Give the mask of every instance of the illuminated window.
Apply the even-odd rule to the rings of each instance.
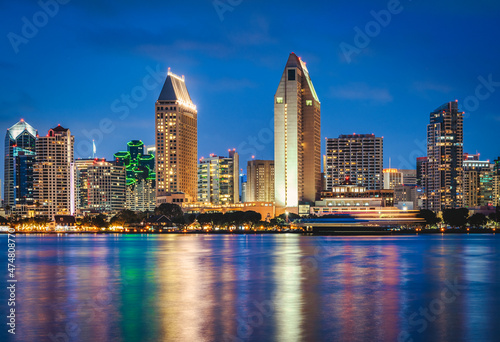
[[[312,100],[306,100],[306,106],[312,106]]]
[[[276,103],[279,104],[283,104],[283,97],[277,97],[276,99]]]

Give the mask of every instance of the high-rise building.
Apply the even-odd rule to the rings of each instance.
[[[499,157],[493,161],[493,197],[492,201],[493,206],[500,206],[500,157]]]
[[[287,62],[274,98],[275,160],[275,202],[277,207],[286,208],[297,208],[300,202],[312,203],[319,199],[321,188],[321,141],[320,126],[321,116],[320,103],[305,63],[292,52]]]
[[[217,156],[212,154],[209,158],[201,158],[198,167],[198,190],[197,201],[209,203],[216,205],[239,203],[239,155],[234,149],[229,151],[229,157],[225,157]]]
[[[37,135],[37,131],[30,125],[22,119],[7,130],[5,141],[4,187],[4,205],[10,207],[10,211],[16,212],[22,215],[26,213],[27,207],[33,205],[34,201],[33,194],[33,167],[35,156],[35,144]]]
[[[481,181],[490,171],[490,165],[489,161],[481,161],[479,154],[473,155],[465,153],[463,161],[463,207],[476,207],[481,205]]]
[[[415,185],[417,184],[417,180],[416,169],[399,169],[399,173],[400,171],[402,174],[403,185],[404,184],[411,185]]]
[[[121,166],[125,167],[126,181],[125,199],[124,208],[134,211],[153,211],[156,206],[156,188],[155,161],[155,155],[151,154],[144,154],[144,143],[140,140],[132,140],[127,143],[127,151],[121,151],[114,154],[115,162],[116,166]]]
[[[479,173],[479,206],[493,206],[495,201],[495,174],[493,170],[493,165],[490,164],[489,168],[483,172]]]
[[[124,209],[125,199],[125,166],[118,166],[113,163],[97,159],[87,159],[83,160],[79,159],[74,162],[73,166],[74,170],[75,208],[72,212],[82,213],[87,212],[114,213]]]
[[[416,185],[416,170],[406,169],[397,169],[389,168],[387,169],[383,169],[383,173],[384,189],[394,189],[398,185],[403,185],[401,184],[410,185]]]
[[[34,188],[35,212],[40,215],[46,216],[53,219],[55,215],[70,215],[71,211],[73,198],[72,177],[72,166],[74,155],[74,136],[72,136],[70,130],[59,125],[49,130],[47,135],[38,137],[36,141],[36,161],[34,165]]]
[[[421,187],[424,186],[425,182],[424,178],[425,178],[427,162],[427,157],[417,157],[416,162],[416,184]]]
[[[274,160],[252,160],[248,161],[247,170],[247,178],[245,202],[274,202],[275,191],[274,187],[275,181],[274,164]]]
[[[327,139],[326,144],[327,165],[326,166],[327,190],[330,191],[334,186],[341,185],[347,177],[354,184],[364,187],[368,190],[379,190],[383,188],[383,137],[377,137],[373,134],[353,134],[351,135],[340,135],[339,138],[333,138]]]
[[[403,174],[399,171],[401,170],[390,168],[386,168],[388,169],[383,169],[383,175],[384,189],[393,189],[398,185],[404,184],[403,183]]]
[[[197,198],[197,108],[192,101],[186,86],[184,76],[180,77],[172,73],[169,68],[166,80],[156,103],[155,111],[156,117],[155,121],[156,133],[156,180],[157,196],[162,196],[174,192],[182,192],[193,199]]]
[[[424,208],[435,211],[440,211],[444,209],[461,207],[463,204],[463,170],[462,166],[463,154],[463,112],[458,111],[458,105],[457,101],[453,101],[444,104],[430,113],[430,123],[427,127],[427,156],[425,182],[425,187]]]
[[[246,195],[247,179],[247,175],[243,173],[243,169],[240,169],[240,173],[239,177],[240,183],[240,194],[241,192],[240,198],[240,202],[245,202]]]
[[[394,187],[394,204],[400,208],[400,209],[404,209],[411,210],[417,209],[418,205],[418,186],[414,184],[410,185],[401,184]]]
[[[146,154],[156,155],[156,146],[154,145],[145,145],[144,148],[146,152]]]

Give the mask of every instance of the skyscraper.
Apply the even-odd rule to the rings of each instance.
[[[424,208],[435,211],[439,211],[443,209],[461,207],[463,204],[463,195],[462,191],[463,173],[462,160],[463,162],[463,112],[458,111],[458,105],[457,101],[453,101],[444,104],[430,113],[430,123],[427,127],[427,156],[425,182],[425,187]]]
[[[246,195],[245,202],[274,202],[275,188],[274,190],[275,173],[273,160],[250,160],[247,165],[247,176]]]
[[[156,182],[157,196],[162,196],[174,192],[183,192],[194,200],[197,196],[197,112],[196,107],[193,103],[186,87],[184,76],[181,77],[171,73],[169,68],[167,77],[156,104],[155,110],[156,116],[155,122],[156,132]]]
[[[217,205],[224,204],[231,204],[239,202],[239,154],[234,150],[229,150],[229,157],[224,157],[212,155],[208,158],[202,158],[198,166],[198,192],[197,201],[209,203]]]
[[[124,206],[127,209],[135,211],[153,211],[156,206],[156,189],[155,160],[155,156],[151,154],[144,154],[144,143],[140,140],[132,140],[127,143],[127,151],[121,151],[114,154],[115,160],[115,164],[119,166],[124,166],[126,171],[126,200]]]
[[[326,171],[327,190],[331,191],[334,186],[341,185],[347,178],[354,184],[364,187],[368,190],[379,190],[383,188],[383,137],[377,137],[373,134],[354,134],[350,135],[341,135],[337,138],[329,138],[326,142],[326,154],[327,158],[326,167]]]
[[[311,203],[319,199],[321,188],[321,136],[320,129],[321,121],[319,100],[304,62],[292,52],[287,62],[274,98],[275,160],[275,202],[277,207],[286,208],[297,208],[300,202],[307,202]]]
[[[70,215],[73,200],[72,179],[72,166],[74,155],[74,136],[72,136],[70,130],[59,125],[49,130],[47,135],[37,139],[36,144],[36,161],[34,167],[34,186],[35,210],[39,215],[43,215],[53,219],[54,215]]]
[[[426,156],[424,157],[417,157],[416,160],[416,184],[419,186],[424,186],[425,184],[425,176],[427,173],[426,169],[427,165],[427,158]]]
[[[33,204],[33,167],[35,156],[35,143],[38,132],[30,125],[22,119],[7,130],[5,141],[4,187],[4,205],[9,206],[11,210],[18,212],[20,214],[25,214],[26,208]]]
[[[493,161],[493,170],[492,174],[493,180],[493,197],[492,201],[493,206],[500,206],[500,157],[499,157]]]
[[[124,209],[125,199],[125,167],[114,165],[113,163],[98,159],[92,159],[90,160],[77,160],[74,162],[75,182],[74,186],[75,190],[75,201],[77,213],[88,212],[114,213]]]

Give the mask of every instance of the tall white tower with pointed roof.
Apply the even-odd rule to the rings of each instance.
[[[300,203],[311,203],[318,199],[321,189],[321,160],[320,103],[307,69],[305,63],[292,52],[288,60],[276,93],[274,99],[275,157],[275,202],[277,207],[288,208],[294,212]]]

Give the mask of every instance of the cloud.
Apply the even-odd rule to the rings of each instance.
[[[215,79],[208,79],[205,78],[201,79],[194,79],[194,82],[191,82],[192,85],[198,88],[203,88],[208,91],[220,93],[221,92],[225,93],[230,92],[241,91],[241,90],[257,88],[257,83],[247,79],[240,79],[224,78],[213,80]]]
[[[425,93],[429,91],[434,91],[444,93],[449,93],[454,89],[448,85],[425,81],[426,82],[414,82],[412,87],[416,90],[416,91]]]
[[[271,44],[276,44],[276,40],[272,37],[269,31],[269,27],[270,27],[268,19],[267,19],[262,16],[258,16],[250,19],[248,27],[241,27],[239,31],[230,31],[228,34],[228,38],[230,42],[234,45],[243,46],[261,46]]]
[[[373,103],[386,104],[384,103],[392,102],[393,98],[388,89],[371,87],[365,83],[357,82],[355,83],[350,83],[346,85],[342,86],[332,87],[330,89],[330,96],[334,98],[345,100],[360,101],[369,101]]]
[[[141,53],[157,60],[165,60],[165,57],[171,57],[180,56],[184,59],[183,53],[188,53],[188,54],[196,52],[209,57],[218,58],[226,58],[234,50],[226,45],[219,43],[214,43],[200,42],[189,40],[179,40],[169,44],[146,44],[138,46],[136,50]]]

